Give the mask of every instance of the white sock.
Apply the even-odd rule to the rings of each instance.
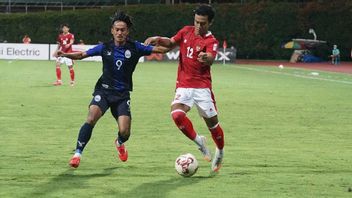
[[[201,137],[197,134],[194,140],[193,140],[199,147],[203,146],[203,143]]]
[[[74,155],[74,157],[81,157],[81,153],[76,152]]]

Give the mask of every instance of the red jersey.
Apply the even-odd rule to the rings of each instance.
[[[60,47],[59,49],[65,53],[69,53],[72,52],[72,45],[71,45],[68,47],[66,47],[66,44],[69,44],[72,38],[73,39],[74,39],[74,35],[70,33],[69,33],[65,35],[62,33],[61,35],[60,33],[57,39],[58,44],[59,42]]]
[[[200,63],[197,59],[200,52],[209,52],[213,55],[214,59],[217,53],[218,42],[214,36],[209,31],[205,36],[195,35],[195,26],[185,26],[175,36],[171,37],[179,44],[180,48],[179,62],[177,80],[176,84],[176,88],[182,87],[183,88],[211,88],[211,80],[210,65],[205,65],[204,63]]]

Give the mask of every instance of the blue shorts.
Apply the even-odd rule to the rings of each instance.
[[[93,98],[89,106],[93,105],[97,105],[101,110],[103,114],[104,115],[106,111],[110,108],[110,110],[113,116],[117,119],[117,118],[122,115],[129,116],[131,119],[130,104],[130,95],[129,91],[118,93],[109,91],[101,90],[95,90],[93,94]]]

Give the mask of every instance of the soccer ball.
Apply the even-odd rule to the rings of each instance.
[[[175,164],[175,168],[178,174],[185,177],[189,177],[193,175],[197,172],[198,168],[198,163],[194,155],[188,153],[186,154],[181,155],[176,159]]]

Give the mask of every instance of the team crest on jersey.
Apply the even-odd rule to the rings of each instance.
[[[185,38],[184,43],[187,43],[187,39],[186,40]]]
[[[197,52],[201,50],[201,47],[197,45],[196,48],[196,50]]]
[[[100,95],[96,95],[94,98],[95,101],[98,102],[101,100],[101,96]]]
[[[107,55],[109,56],[113,53],[111,51],[107,51]]]
[[[125,56],[126,58],[130,58],[131,56],[131,51],[130,50],[126,50],[125,52]]]

